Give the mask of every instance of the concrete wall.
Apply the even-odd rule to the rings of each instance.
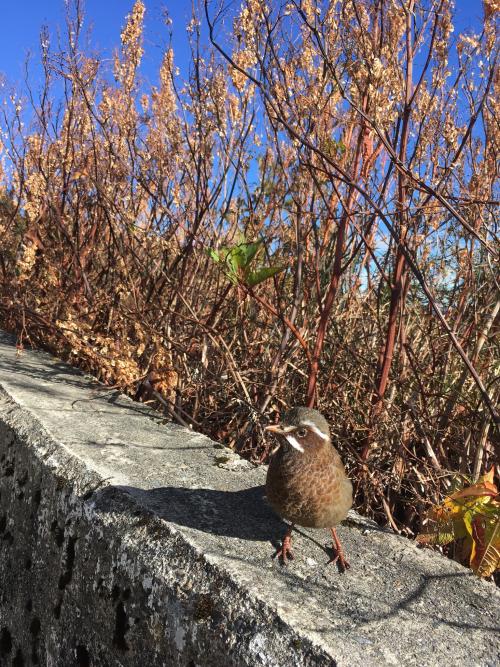
[[[285,569],[272,560],[273,544],[285,528],[266,505],[262,490],[264,471],[242,461],[203,436],[166,423],[141,406],[105,389],[48,355],[28,351],[17,358],[10,337],[0,335],[0,665],[103,666],[308,665],[495,665],[498,657],[500,596],[493,585],[477,580],[467,569],[381,530],[354,514],[340,532],[353,568],[344,576],[327,563],[328,531],[300,531],[295,540],[296,559]]]

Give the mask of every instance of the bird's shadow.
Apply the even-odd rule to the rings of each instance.
[[[136,499],[144,507],[166,521],[198,530],[214,535],[256,541],[267,541],[277,550],[288,527],[274,512],[265,498],[265,487],[262,485],[238,491],[223,491],[203,488],[165,487],[146,490],[128,486],[117,487]],[[324,546],[300,530],[294,529],[299,533],[319,546],[326,553],[330,553]]]

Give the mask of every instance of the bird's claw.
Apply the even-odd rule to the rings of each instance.
[[[342,573],[348,569],[350,569],[350,564],[345,558],[343,554],[338,552],[334,550],[334,556],[329,560],[327,564],[334,564],[338,563],[338,566]]]
[[[344,572],[351,567],[349,563],[345,558],[342,546],[336,532],[335,528],[331,528],[333,543],[332,547],[334,556],[330,560],[328,564],[334,564],[338,563],[338,566],[341,572]]]
[[[283,539],[281,548],[277,549],[276,553],[274,554],[273,558],[277,558],[283,565],[287,565],[288,559],[292,560],[294,559],[294,555],[291,548],[291,537],[287,534]]]
[[[274,555],[274,558],[278,558],[278,560],[283,564],[281,565],[286,565],[288,561],[288,559],[292,560],[294,559],[294,555],[291,549],[282,547],[282,548],[278,549]]]

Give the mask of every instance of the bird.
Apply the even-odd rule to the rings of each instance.
[[[265,430],[277,436],[279,444],[272,450],[266,481],[266,496],[271,506],[278,515],[290,523],[281,545],[275,554],[285,566],[294,556],[291,548],[294,525],[315,528],[330,528],[333,542],[334,557],[328,562],[337,564],[342,573],[350,567],[346,558],[335,528],[346,516],[353,503],[352,486],[338,452],[331,442],[328,422],[318,410],[305,407],[295,407],[285,414],[279,424],[268,425]]]

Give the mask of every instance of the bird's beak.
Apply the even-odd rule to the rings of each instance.
[[[278,425],[270,425],[265,427],[264,430],[278,435],[285,435],[285,433],[280,424],[276,424]]]
[[[276,425],[271,425],[267,426],[264,430],[272,433],[276,435],[283,436],[293,448],[300,452],[304,453],[304,449],[302,446],[291,433],[295,427],[291,426],[284,427],[280,424]],[[273,452],[279,448],[279,444],[278,446]]]

